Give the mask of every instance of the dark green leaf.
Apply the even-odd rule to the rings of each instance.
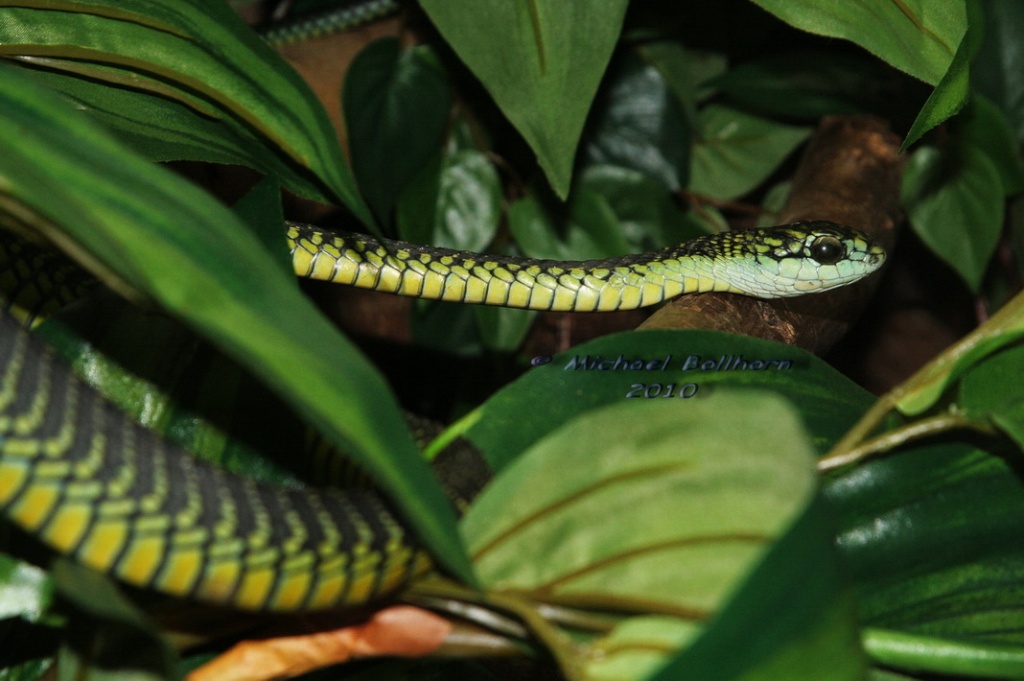
[[[961,381],[959,403],[968,418],[987,424],[994,424],[1014,440],[1020,448],[1024,451],[1024,383],[1021,379],[1024,374],[1024,346],[1016,345],[987,358],[969,371]]]
[[[557,0],[534,0],[512,3],[502,0],[477,0],[469,13],[461,4],[438,0],[424,0],[421,4],[437,28],[459,56],[483,84],[503,112],[531,146],[557,195],[564,199],[569,191],[576,151],[588,111],[618,39],[628,0],[577,0],[568,4]]]
[[[960,120],[961,126],[958,131],[964,140],[982,150],[995,165],[1000,174],[1004,191],[1008,195],[1024,191],[1024,163],[1012,130],[1004,114],[989,100],[982,95],[974,93],[970,105],[963,113]]]
[[[343,102],[354,171],[365,196],[381,222],[388,223],[397,200],[405,186],[421,171],[440,147],[452,104],[452,93],[445,76],[435,61],[429,47],[424,46],[402,49],[396,39],[386,38],[372,43],[358,54],[345,78]]]
[[[1020,47],[1024,39],[1024,14],[1020,10],[1019,0],[985,0],[982,4],[986,19],[982,44],[971,74],[972,84],[976,90],[989,98],[1005,113],[1016,138],[1018,147],[1024,144],[1024,71],[1021,67]]]
[[[617,218],[605,198],[593,191],[582,188],[574,193],[568,207],[560,206],[554,208],[563,215],[555,216],[531,195],[511,204],[508,215],[509,228],[519,246],[527,256],[534,258],[566,260],[578,260],[609,257],[628,253],[630,248],[619,228]],[[564,227],[564,237],[559,237],[560,227]]]
[[[613,61],[603,87],[597,97],[582,153],[588,163],[613,165],[641,172],[657,180],[669,190],[675,191],[688,183],[690,135],[685,117],[677,96],[660,71],[631,52],[626,52]]]
[[[29,57],[39,66],[72,73],[84,68],[89,76],[119,88],[159,88],[160,94],[180,101],[203,115],[232,120],[232,125],[249,128],[293,163],[307,169],[365,223],[373,223],[353,182],[325,111],[299,76],[223,3],[200,0],[150,0],[144,4],[130,5],[118,0],[24,0],[0,10],[0,54],[10,57]]]
[[[825,494],[839,517],[838,545],[845,564],[855,581],[862,619],[866,626],[921,636],[952,639],[967,643],[1024,646],[1024,546],[1018,539],[1024,535],[1024,485],[1015,464],[1002,452],[989,453],[967,445],[940,443],[912,448],[863,464],[826,480]]]
[[[660,72],[686,114],[686,122],[692,130],[698,125],[697,104],[707,98],[712,91],[708,84],[727,70],[727,59],[723,54],[712,52],[703,52],[686,49],[677,42],[665,41],[642,44],[637,48],[641,57],[656,68]]]
[[[579,179],[580,187],[601,196],[614,213],[619,229],[628,242],[631,251],[639,252],[681,243],[705,233],[687,219],[687,214],[678,207],[663,184],[639,172],[622,167],[597,165],[586,168]]]
[[[532,360],[535,368],[496,394],[467,418],[475,421],[465,434],[481,449],[494,469],[501,469],[533,443],[573,417],[595,407],[626,401],[650,404],[665,402],[674,403],[684,412],[690,404],[699,403],[722,385],[759,388],[777,392],[791,400],[805,419],[819,453],[826,451],[872,403],[873,398],[816,357],[790,346],[750,338],[704,331],[651,330],[610,335],[552,357],[543,355]],[[624,369],[639,361],[639,369]]]
[[[4,67],[0,72],[0,184],[5,189],[0,208],[14,211],[74,255],[91,270],[135,298],[143,292],[259,376],[330,440],[348,451],[386,486],[427,543],[460,575],[470,575],[455,535],[453,515],[427,466],[419,458],[391,396],[381,377],[297,290],[294,283],[229,210],[182,179],[130,153],[58,99],[33,85],[22,73]]]
[[[847,39],[861,46],[895,67],[930,84],[937,84],[947,71],[966,28],[965,3],[960,0],[901,0],[897,2],[876,2],[872,0],[849,0],[839,3],[825,3],[814,0],[752,0],[758,5],[797,28],[820,35]]]
[[[999,171],[989,157],[978,148],[966,143],[943,151],[933,147],[921,147],[911,157],[903,177],[902,198],[912,227],[924,242],[941,258],[955,270],[972,290],[977,291],[1002,229],[1004,206],[1004,193]]]
[[[808,128],[785,125],[718,105],[710,105],[700,112],[700,127],[691,156],[690,191],[720,199],[730,199],[743,195],[763,182],[794,149],[810,135]]]
[[[844,114],[861,112],[882,100],[885,74],[883,65],[866,55],[795,50],[753,61],[741,63],[713,81],[714,86],[746,110],[772,116],[789,117],[814,122],[826,115]]]

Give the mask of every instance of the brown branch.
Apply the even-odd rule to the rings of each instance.
[[[779,218],[782,223],[806,219],[830,220],[857,228],[879,240],[890,253],[895,241],[895,229],[901,220],[899,189],[903,162],[898,153],[900,141],[882,120],[866,116],[824,118],[813,137],[796,173],[789,199]],[[858,284],[822,294],[790,299],[764,301],[728,294],[684,296],[670,303],[649,318],[639,328],[689,328],[712,329],[776,340],[801,347],[817,354],[826,352],[847,330],[866,305],[879,279],[876,275]]]

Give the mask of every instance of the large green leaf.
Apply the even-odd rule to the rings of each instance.
[[[724,385],[756,388],[782,393],[798,407],[819,452],[826,452],[872,403],[874,398],[819,359],[792,346],[752,338],[707,331],[651,330],[606,336],[555,356],[541,355],[533,359],[534,369],[497,393],[468,417],[466,435],[482,450],[493,467],[500,469],[533,443],[571,418],[596,407],[630,400],[647,405],[663,402],[674,403],[682,414]]]
[[[425,46],[402,49],[397,40],[388,38],[373,42],[356,56],[345,78],[343,94],[344,111],[354,171],[365,196],[380,221],[386,225],[390,222],[395,203],[406,185],[420,172],[441,146],[443,134],[448,123],[453,95],[431,49]]]
[[[384,484],[428,544],[447,565],[463,576],[470,575],[454,532],[454,518],[430,472],[417,455],[389,391],[378,374],[302,295],[274,258],[230,211],[180,178],[133,155],[50,93],[41,90],[22,74],[6,68],[0,74],[0,207],[33,224],[122,292],[150,297],[263,379],[329,439],[346,448]]]
[[[959,404],[967,417],[987,425],[995,425],[1015,441],[1024,452],[1024,383],[1020,379],[1024,374],[1024,346],[1018,344],[985,359],[965,375],[961,383]]]
[[[964,143],[942,151],[934,147],[922,147],[911,156],[903,178],[902,199],[912,226],[926,244],[958,273],[972,290],[978,290],[1002,228],[1005,196],[999,170],[987,154],[970,144]]]
[[[604,86],[599,93],[581,155],[588,163],[613,165],[638,171],[656,180],[668,190],[675,191],[686,185],[689,170],[690,134],[681,102],[663,74],[632,52],[624,52],[612,61]]]
[[[598,86],[618,39],[628,0],[530,0],[526,2],[509,2],[505,0],[477,0],[469,12],[464,5],[443,0],[424,0],[421,5],[443,36],[489,92],[503,112],[531,146],[556,193],[563,198],[569,193],[576,151],[585,120]]]
[[[1024,547],[1024,483],[1011,453],[997,447],[991,452],[963,444],[941,442],[912,448],[862,464],[826,479],[825,495],[839,517],[838,547],[857,587],[859,608],[865,625],[894,632],[959,641],[963,650],[973,644],[1009,645],[1024,652]]]
[[[982,45],[971,73],[972,85],[976,91],[988,97],[1005,113],[1015,134],[1018,145],[1024,144],[1024,71],[1021,67],[1020,45],[1024,39],[1024,14],[1020,10],[1019,0],[987,0],[982,4],[985,14],[985,22]]]
[[[87,77],[112,86],[150,90],[194,109],[200,115],[228,121],[244,135],[256,134],[294,164],[309,171],[329,193],[345,203],[365,223],[372,224],[368,211],[359,196],[325,112],[301,78],[263,42],[224,3],[193,0],[10,0],[0,3],[0,55],[28,60],[32,65]],[[167,142],[184,133],[176,125]],[[155,104],[150,102],[144,110],[148,118]],[[116,112],[130,120],[129,108]],[[111,100],[97,94],[106,107]],[[158,127],[147,134],[162,135]]]
[[[731,199],[747,193],[766,179],[799,144],[809,136],[810,128],[782,124],[719,105],[710,105],[700,112],[700,129],[695,138],[691,157],[690,184],[689,189],[697,193],[720,199]]]
[[[814,497],[813,450],[794,412],[779,398],[764,393],[722,393],[698,402],[622,402],[582,414],[539,441],[494,481],[468,511],[462,526],[479,575],[491,594],[504,593],[563,606],[639,614],[591,643],[594,652],[584,653],[588,678],[647,678],[696,633],[697,625],[715,616],[779,538],[804,514]],[[818,571],[834,590],[837,584],[828,533],[814,520],[816,540],[799,542],[806,553],[798,557],[799,572]],[[850,662],[835,660],[835,647],[796,647],[846,672],[827,678],[850,678]],[[850,609],[838,613],[836,630],[845,630],[846,648],[857,650]],[[763,611],[753,620],[733,614],[730,623],[775,627]],[[794,607],[800,631],[815,628],[806,611]],[[836,594],[815,591],[814,603],[832,603]],[[852,669],[861,668],[860,656],[852,655]],[[758,661],[765,651],[759,649],[749,658]],[[783,563],[792,568],[792,552]]]
[[[917,116],[903,144],[903,150],[927,132],[958,112],[968,102],[970,86],[970,65],[980,45],[983,18],[983,14],[980,3],[967,3],[968,17],[968,28],[961,39],[951,64]]]
[[[890,64],[930,84],[937,84],[947,71],[966,28],[966,10],[964,0],[846,0],[842,2],[822,2],[818,0],[752,0],[757,4],[797,28],[820,35],[846,39],[858,44]]]
[[[818,502],[810,505],[784,536],[776,542],[758,567],[716,619],[709,623],[704,634],[656,677],[657,681],[669,681],[682,678],[697,681],[763,681],[790,680],[859,681],[865,678],[866,664],[856,625],[856,606],[846,582],[846,576],[834,553],[834,529],[830,512]]]

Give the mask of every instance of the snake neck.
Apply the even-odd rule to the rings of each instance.
[[[734,290],[717,271],[723,266],[712,252],[702,252],[699,243],[605,260],[563,261],[513,258],[416,245],[405,242],[343,232],[328,232],[306,224],[288,223],[288,234],[294,267],[299,276],[400,295],[446,301],[552,311],[603,311],[637,309],[686,293]]]

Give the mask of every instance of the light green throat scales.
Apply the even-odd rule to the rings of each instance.
[[[448,301],[556,311],[609,311],[646,307],[682,294],[715,291],[736,293],[763,298],[788,297],[823,291],[853,283],[878,269],[885,260],[885,250],[863,234],[830,222],[814,221],[761,229],[719,233],[701,237],[660,251],[603,260],[579,261],[532,260],[427,247],[363,235],[327,232],[308,225],[288,223],[294,268],[298,276],[402,295]]]

